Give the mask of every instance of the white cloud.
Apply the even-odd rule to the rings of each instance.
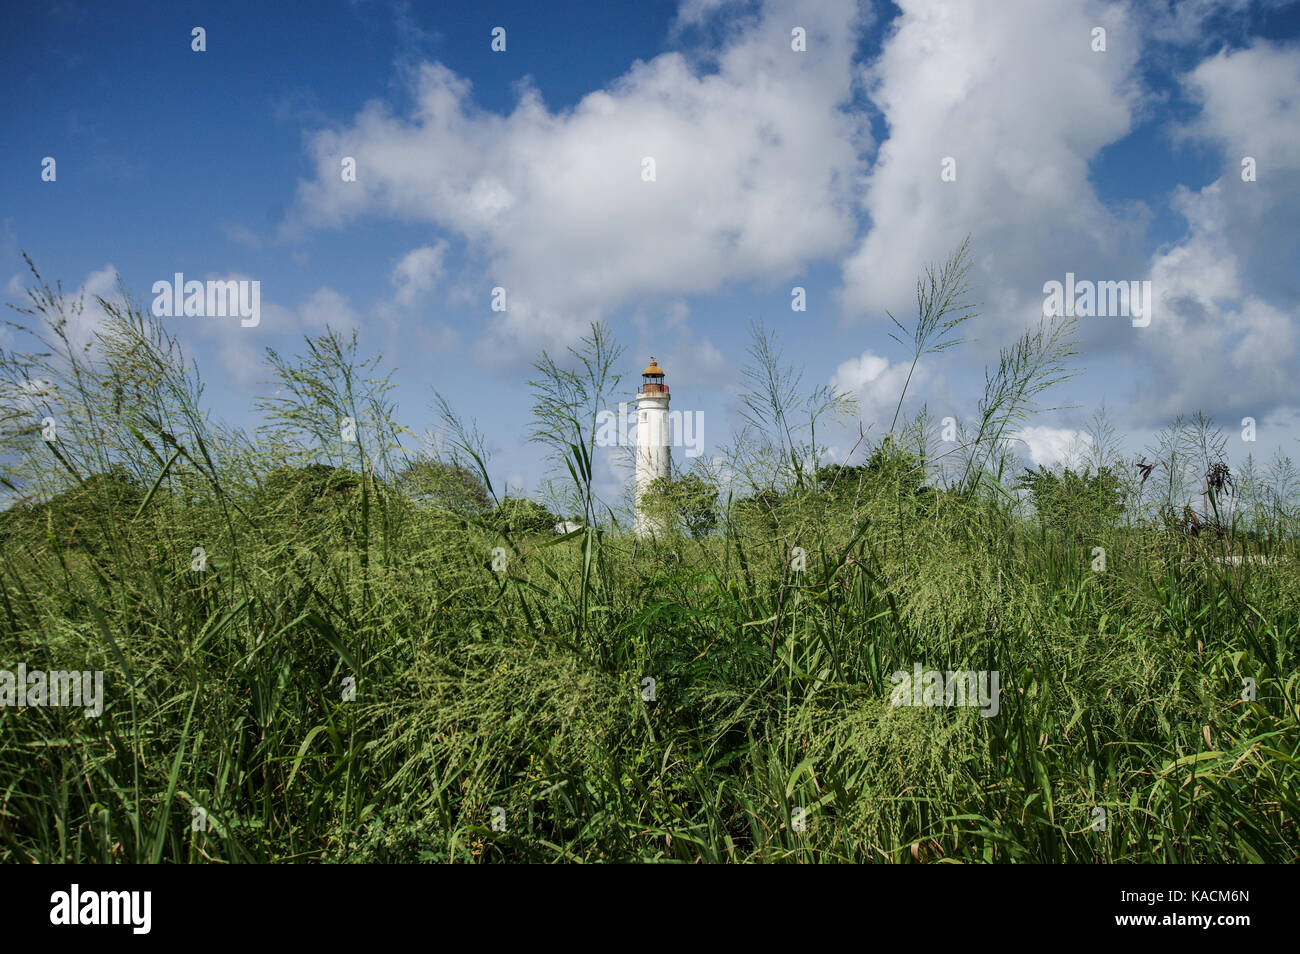
[[[944,257],[967,233],[973,234],[976,266],[971,279],[985,315],[979,335],[985,348],[1004,342],[1041,314],[1042,284],[1072,271],[1082,280],[1151,280],[1157,307],[1150,326],[1141,330],[1121,321],[1080,326],[1089,365],[1121,364],[1126,353],[1137,358],[1129,423],[1152,424],[1195,409],[1257,415],[1300,402],[1300,357],[1295,326],[1296,223],[1300,216],[1300,49],[1263,42],[1210,56],[1182,78],[1186,94],[1203,108],[1193,121],[1171,129],[1176,139],[1206,142],[1221,151],[1223,178],[1199,190],[1176,187],[1170,202],[1187,219],[1187,235],[1151,256],[1140,249],[1148,211],[1142,206],[1106,206],[1091,181],[1091,166],[1106,147],[1124,138],[1154,99],[1143,91],[1140,65],[1151,62],[1153,40],[1136,21],[1154,14],[1162,39],[1178,38],[1186,23],[1166,4],[1017,0],[988,5],[953,4],[936,0],[900,0],[901,15],[866,73],[869,93],[891,129],[867,180],[863,207],[873,224],[843,266],[842,303],[848,316],[881,317],[885,308],[910,316],[914,279],[922,265]],[[1241,12],[1243,4],[1231,0],[1195,4],[1205,15]],[[1258,160],[1259,182],[1242,183],[1239,161],[1248,154]],[[1106,54],[1090,50],[1091,29],[1099,24],[1108,30]],[[940,181],[940,160],[951,155],[957,162],[957,181]]]
[[[326,327],[345,332],[349,332],[361,326],[362,322],[361,316],[354,310],[346,296],[327,286],[321,286],[297,306],[296,324],[299,328],[313,332],[325,331]]]
[[[682,0],[678,12],[677,25],[689,25],[701,23],[728,6],[734,7],[738,5],[737,0]]]
[[[448,245],[444,240],[434,245],[416,248],[407,253],[394,268],[391,280],[396,287],[395,300],[403,307],[409,307],[427,298],[445,272],[444,258]]]
[[[891,129],[868,178],[864,206],[873,226],[843,266],[842,302],[848,315],[880,318],[886,307],[898,314],[912,306],[915,277],[924,264],[945,258],[967,234],[973,234],[977,268],[972,276],[987,314],[1006,324],[995,338],[1041,313],[1041,284],[1070,270],[1082,275],[1114,273],[1139,236],[1138,225],[1100,204],[1090,180],[1089,164],[1101,149],[1129,133],[1140,98],[1134,74],[1142,36],[1121,6],[1087,0],[1007,0],[994,4],[951,3],[946,0],[898,0],[901,13],[877,60],[866,71],[869,93]],[[1108,52],[1094,54],[1090,44],[1094,26],[1108,29]],[[956,161],[956,181],[941,181],[941,163],[949,156]]]
[[[1200,116],[1178,131],[1219,147],[1225,172],[1221,178],[1197,191],[1179,187],[1172,203],[1189,224],[1185,237],[1152,258],[1150,276],[1157,303],[1151,326],[1136,338],[1142,353],[1151,363],[1152,372],[1142,380],[1136,409],[1151,421],[1196,411],[1261,418],[1276,407],[1300,404],[1300,344],[1297,340],[1294,275],[1298,266],[1294,224],[1300,220],[1300,104],[1294,92],[1300,85],[1300,48],[1284,49],[1261,41],[1256,47],[1209,57],[1183,79],[1189,93],[1204,104]],[[1242,182],[1240,159],[1249,154],[1258,160],[1258,182]]]
[[[851,393],[859,400],[862,420],[875,423],[882,427],[889,425],[908,376],[910,362],[891,363],[886,359],[867,349],[858,357],[841,363],[831,377],[829,383],[832,387]],[[919,363],[912,376],[910,388],[922,384],[929,375],[928,368]]]
[[[840,110],[853,91],[851,65],[860,13],[852,0],[829,0],[811,7],[775,0],[731,32],[715,58],[716,73],[695,68],[684,54],[667,53],[634,65],[608,88],[592,92],[569,111],[551,112],[535,89],[525,85],[516,109],[504,117],[475,109],[468,82],[440,64],[427,62],[414,72],[414,107],[409,116],[396,116],[382,103],[370,102],[350,124],[313,135],[309,146],[317,177],[301,184],[293,226],[331,226],[375,212],[431,224],[461,236],[484,261],[483,298],[494,284],[507,288],[509,311],[495,314],[489,332],[494,352],[571,342],[593,318],[644,296],[709,292],[735,280],[783,281],[809,263],[846,250],[855,230],[852,199],[859,151],[867,140],[865,116]],[[797,22],[808,29],[810,53],[790,51],[790,24]],[[358,182],[340,182],[339,159],[348,154],[358,159]],[[642,181],[643,157],[655,159],[657,181]]]
[[[1091,436],[1079,430],[1046,426],[1027,426],[1012,434],[1009,439],[1013,447],[1027,452],[1033,465],[1051,468],[1059,463],[1076,468],[1092,442]]]
[[[94,341],[94,336],[105,316],[102,308],[96,299],[100,297],[113,304],[120,305],[121,301],[118,286],[118,272],[111,263],[98,270],[89,273],[78,289],[67,297],[68,306],[63,313],[66,320],[64,328],[69,344],[79,352]],[[81,307],[73,307],[79,302]]]
[[[1234,158],[1250,155],[1257,159],[1265,176],[1278,169],[1300,168],[1300,138],[1296,134],[1297,103],[1296,92],[1300,87],[1300,56],[1295,48],[1286,48],[1261,40],[1248,50],[1223,51],[1199,64],[1184,80],[1188,92],[1202,104],[1202,112],[1187,128],[1186,132],[1219,144]]]

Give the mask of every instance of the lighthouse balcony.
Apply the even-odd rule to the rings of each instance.
[[[638,394],[658,394],[669,395],[669,386],[665,384],[643,383]]]

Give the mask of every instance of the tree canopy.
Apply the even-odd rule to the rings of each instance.
[[[718,488],[695,474],[687,474],[680,478],[662,477],[652,480],[641,503],[646,512],[675,527],[681,528],[693,538],[698,539],[709,535],[718,523],[717,504]]]
[[[429,457],[422,457],[414,460],[399,472],[396,478],[397,487],[408,498],[418,503],[444,508],[464,516],[482,515],[491,509],[491,501],[481,478],[477,473],[458,463],[450,463]]]
[[[1113,526],[1124,512],[1123,496],[1120,478],[1110,468],[1104,467],[1093,473],[1088,467],[1078,474],[1068,467],[1059,475],[1040,465],[1036,471],[1028,468],[1017,483],[1019,487],[1027,490],[1040,520],[1053,530],[1070,532],[1082,529]]]

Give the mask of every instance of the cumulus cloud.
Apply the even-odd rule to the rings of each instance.
[[[460,237],[483,261],[483,302],[495,284],[508,290],[508,310],[494,314],[489,333],[495,350],[531,351],[539,344],[573,339],[591,320],[643,296],[710,292],[736,280],[780,281],[848,247],[856,228],[853,201],[859,157],[868,140],[866,118],[839,108],[853,95],[852,60],[861,14],[853,0],[828,0],[810,7],[774,0],[733,30],[707,70],[677,51],[635,64],[607,88],[591,92],[569,111],[551,112],[536,89],[524,83],[517,107],[505,117],[476,109],[469,82],[437,62],[414,69],[413,109],[400,116],[378,101],[370,103],[349,123],[313,135],[309,147],[317,176],[300,186],[290,228],[336,226],[362,215],[381,214],[429,224]],[[804,25],[816,54],[791,51],[792,23]],[[343,155],[357,158],[357,182],[342,182],[337,172]],[[698,4],[693,16],[708,16],[717,4]],[[654,159],[654,181],[644,179],[646,157]]]
[[[1231,43],[1182,76],[1183,92],[1200,113],[1169,133],[1220,150],[1224,174],[1217,183],[1173,190],[1170,202],[1187,222],[1186,236],[1151,253],[1145,246],[1150,208],[1102,202],[1092,178],[1099,156],[1150,117],[1159,98],[1143,77],[1161,43],[1194,44],[1193,24],[1206,18],[1250,19],[1247,0],[1009,0],[996,4],[955,4],[945,0],[901,0],[875,60],[854,62],[866,15],[854,0],[817,3],[684,0],[673,37],[719,36],[718,45],[656,55],[564,110],[551,109],[527,79],[513,110],[503,115],[479,110],[469,81],[437,62],[412,63],[408,108],[372,101],[349,119],[307,137],[313,175],[300,184],[286,232],[341,226],[360,218],[386,216],[431,227],[466,251],[452,267],[443,237],[408,253],[393,271],[394,294],[375,313],[404,334],[454,344],[455,333],[435,321],[399,316],[435,291],[483,309],[480,362],[512,364],[542,348],[561,353],[590,323],[626,306],[672,312],[682,297],[720,291],[737,282],[772,287],[827,261],[841,267],[840,303],[849,319],[908,313],[918,270],[974,234],[982,348],[995,349],[1041,315],[1043,283],[1072,272],[1082,280],[1153,280],[1157,312],[1146,330],[1121,322],[1092,322],[1083,327],[1090,363],[1122,347],[1135,370],[1129,425],[1201,407],[1260,415],[1296,400],[1294,221],[1300,220],[1300,127],[1296,113],[1300,68],[1294,48],[1261,42]],[[837,368],[833,379],[860,397],[866,418],[891,417],[904,369],[870,350]],[[712,342],[693,333],[683,317],[673,346],[654,345],[676,368],[702,378],[725,363]],[[859,97],[865,90],[889,135],[875,155]],[[1244,154],[1258,159],[1259,182],[1241,184],[1237,166]],[[790,51],[791,25],[808,30],[809,53]],[[492,287],[506,288],[507,311],[487,311]],[[356,157],[358,181],[340,181],[339,160]],[[1107,52],[1092,50],[1094,27],[1107,30]],[[941,181],[941,162],[955,159],[957,181]],[[642,178],[646,157],[654,158],[654,182]]]
[[[1296,135],[1297,102],[1294,95],[1300,87],[1300,56],[1294,47],[1287,48],[1261,40],[1249,49],[1222,52],[1202,62],[1183,79],[1188,93],[1202,105],[1200,115],[1187,125],[1187,132],[1218,144],[1235,157],[1249,155],[1256,157],[1266,173],[1276,169],[1295,169],[1300,167],[1300,139]]]
[[[868,179],[863,206],[873,225],[844,264],[842,302],[848,316],[872,316],[911,306],[914,279],[923,264],[945,257],[968,233],[975,236],[976,272],[972,275],[990,318],[1021,326],[1041,312],[1041,284],[1070,270],[1085,276],[1115,274],[1142,265],[1135,253],[1141,219],[1103,206],[1090,180],[1089,163],[1103,148],[1129,134],[1141,97],[1134,74],[1140,35],[1123,6],[1086,0],[1009,0],[995,4],[956,4],[942,0],[899,0],[901,13],[878,58],[865,70],[869,93],[890,128]],[[1106,27],[1110,40],[1105,54],[1091,50],[1091,30]],[[945,158],[955,160],[956,181],[940,179]]]
[[[1009,441],[1012,446],[1027,453],[1033,465],[1051,468],[1059,464],[1076,468],[1092,443],[1091,436],[1079,430],[1046,426],[1027,426],[1010,435]]]
[[[841,363],[831,377],[829,383],[834,388],[852,394],[860,403],[861,418],[865,421],[874,421],[885,427],[891,420],[908,376],[910,362],[891,363],[886,359],[867,349],[858,357]],[[912,386],[921,385],[929,376],[929,370],[919,363],[912,376]]]
[[[416,248],[407,253],[394,268],[391,280],[396,287],[395,299],[402,307],[410,307],[430,294],[445,272],[444,259],[447,248],[445,240],[434,245]]]
[[[983,305],[986,348],[1041,316],[1043,283],[1073,273],[1081,280],[1151,280],[1156,309],[1150,327],[1135,330],[1126,322],[1086,322],[1079,327],[1089,364],[1135,357],[1129,422],[1148,426],[1194,410],[1261,415],[1278,406],[1300,406],[1295,316],[1300,293],[1295,235],[1300,205],[1300,50],[1260,40],[1211,54],[1180,79],[1185,97],[1201,107],[1192,121],[1167,127],[1174,140],[1204,143],[1220,152],[1223,176],[1204,188],[1174,187],[1169,202],[1186,221],[1185,236],[1150,253],[1141,248],[1150,213],[1144,206],[1118,206],[1100,201],[1090,169],[1103,150],[1126,137],[1156,101],[1138,69],[1157,42],[1186,42],[1187,14],[1166,3],[1018,0],[992,5],[951,4],[937,0],[899,0],[900,15],[865,74],[868,92],[890,129],[868,177],[862,203],[871,225],[844,261],[841,300],[847,317],[879,318],[885,310],[910,310],[914,277],[924,264],[944,257],[968,232],[975,236],[976,267],[971,276]],[[1205,16],[1245,17],[1247,4],[1232,0],[1197,0],[1192,6]],[[1240,163],[1245,155],[1257,160],[1258,182],[1242,183]],[[1095,25],[1107,29],[1107,53],[1093,53],[1090,42]],[[956,182],[941,181],[941,163],[946,156],[956,160]],[[1139,26],[1150,17],[1154,33]]]
[[[90,272],[75,292],[66,297],[70,307],[63,313],[66,321],[64,329],[71,347],[77,350],[82,350],[93,343],[94,336],[105,316],[96,298],[101,298],[115,305],[122,305],[117,270],[110,262],[100,269]],[[71,307],[73,303],[80,302],[80,307]]]
[[[1187,93],[1202,104],[1202,112],[1179,132],[1219,147],[1224,175],[1198,191],[1178,187],[1172,205],[1187,220],[1187,235],[1152,258],[1150,275],[1157,304],[1152,323],[1137,340],[1153,370],[1140,387],[1137,411],[1153,421],[1196,410],[1259,417],[1278,407],[1300,407],[1300,388],[1295,311],[1300,295],[1294,277],[1300,264],[1295,243],[1295,222],[1300,220],[1300,105],[1294,93],[1300,86],[1300,49],[1261,42],[1250,48],[1211,56],[1183,78]],[[1243,181],[1240,160],[1247,155],[1257,160],[1257,181]]]

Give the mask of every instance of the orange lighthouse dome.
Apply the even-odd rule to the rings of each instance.
[[[664,372],[652,356],[649,365],[642,373],[643,381],[639,394],[658,394],[667,395],[669,391],[668,386],[664,384]]]

